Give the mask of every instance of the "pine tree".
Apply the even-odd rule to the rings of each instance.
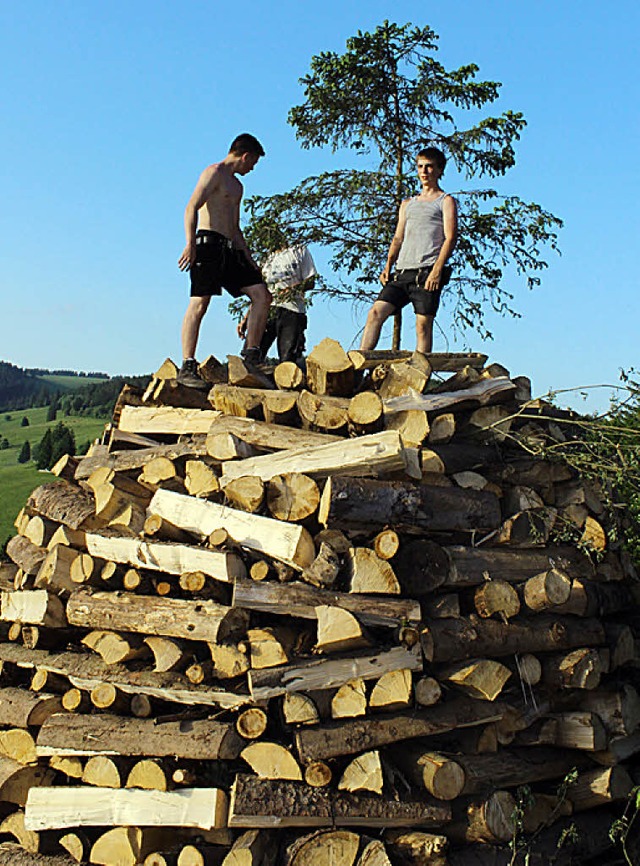
[[[36,447],[34,457],[38,470],[48,469],[52,465],[51,461],[52,453],[52,434],[50,429],[48,429]]]
[[[23,464],[29,462],[31,458],[31,448],[29,440],[25,440],[22,446],[18,456],[18,463]]]

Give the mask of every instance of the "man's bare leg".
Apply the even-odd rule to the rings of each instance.
[[[183,320],[181,333],[182,343],[183,359],[194,358],[196,350],[200,327],[203,318],[208,308],[211,298],[210,296],[202,296],[200,297],[191,297]]]
[[[371,350],[375,348],[379,339],[381,330],[384,323],[396,310],[395,306],[385,301],[376,301],[369,311],[363,332],[360,347],[361,350]]]
[[[272,300],[272,296],[264,283],[260,283],[244,288],[243,293],[247,295],[251,300],[251,304],[247,321],[246,336],[246,348],[259,348],[266,326],[270,304]]]
[[[433,332],[433,328],[434,316],[429,316],[418,314],[416,316],[416,350],[424,354],[432,352]]]

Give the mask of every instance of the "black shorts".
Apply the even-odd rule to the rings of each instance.
[[[428,291],[423,288],[433,266],[429,266],[419,269],[407,269],[395,272],[377,297],[377,301],[384,301],[391,304],[400,310],[411,302],[417,315],[435,316],[439,306],[442,288],[449,282],[452,274],[452,268],[445,265],[442,270],[440,288],[436,291]]]
[[[234,298],[240,296],[246,287],[264,282],[261,274],[249,261],[244,253],[234,247],[231,240],[215,231],[205,230],[198,230],[196,237],[196,260],[190,267],[191,296],[201,297],[222,294],[222,287]]]

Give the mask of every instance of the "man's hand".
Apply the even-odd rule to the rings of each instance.
[[[248,316],[246,313],[242,320],[238,323],[237,328],[237,332],[240,339],[244,339],[246,335]]]
[[[430,273],[425,281],[424,290],[431,292],[437,291],[440,287],[441,277],[441,272],[438,270],[437,272],[434,267]]]
[[[389,281],[390,273],[390,266],[386,265],[384,269],[381,273],[379,277],[380,283],[384,286]]]
[[[196,257],[196,251],[195,242],[191,242],[187,244],[178,260],[179,269],[182,271],[189,270]]]

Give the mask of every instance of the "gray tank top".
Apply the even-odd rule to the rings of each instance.
[[[403,241],[396,264],[396,269],[416,269],[434,264],[445,241],[442,208],[443,201],[447,193],[443,193],[433,201],[423,201],[413,198],[408,201],[405,211],[405,229]]]

